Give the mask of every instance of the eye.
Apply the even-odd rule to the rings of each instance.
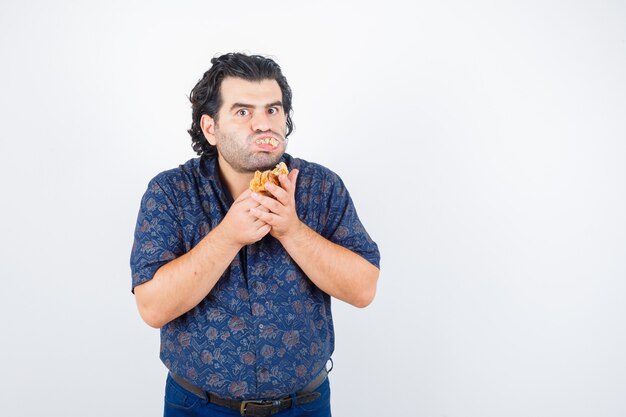
[[[279,108],[277,107],[271,107],[268,109],[268,113],[271,114],[278,114],[279,112]]]
[[[237,111],[237,115],[244,117],[248,115],[249,113],[250,112],[246,109],[240,109]]]

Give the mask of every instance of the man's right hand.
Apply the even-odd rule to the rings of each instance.
[[[211,290],[242,247],[258,241],[270,232],[271,226],[258,219],[250,213],[250,209],[267,210],[252,198],[249,189],[237,198],[219,225],[207,234],[193,249],[159,268],[152,279],[134,288],[138,307],[142,318],[150,325],[158,328],[185,313],[197,305]]]
[[[222,235],[225,241],[239,248],[257,242],[270,232],[271,226],[251,214],[250,210],[255,209],[267,212],[268,210],[251,197],[251,191],[248,189],[237,198],[218,227],[221,229]]]

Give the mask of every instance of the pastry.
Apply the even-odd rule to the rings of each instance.
[[[284,162],[280,162],[275,168],[271,170],[267,170],[262,172],[257,170],[254,177],[250,183],[250,188],[253,192],[264,193],[269,195],[270,193],[266,190],[265,185],[268,181],[278,186],[281,186],[278,177],[282,174],[288,174],[288,168]]]

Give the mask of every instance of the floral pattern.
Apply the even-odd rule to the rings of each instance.
[[[224,397],[238,399],[277,398],[297,391],[305,386],[321,371],[334,349],[334,337],[330,297],[312,283],[276,239],[268,235],[260,241],[243,248],[233,260],[211,292],[192,310],[162,327],[160,357],[168,369],[211,392]],[[132,288],[151,279],[159,267],[189,251],[223,219],[233,201],[220,179],[216,159],[203,157],[190,160],[176,169],[163,172],[150,181],[141,203],[131,256]],[[373,264],[379,267],[379,252],[376,244],[367,233],[360,221],[348,192],[340,178],[325,167],[286,155],[282,159],[290,169],[299,168],[296,192],[296,205],[299,218],[322,236],[357,253]]]

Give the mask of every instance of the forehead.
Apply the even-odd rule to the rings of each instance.
[[[250,81],[234,77],[225,77],[221,84],[220,91],[223,107],[227,108],[234,103],[241,103],[257,105],[264,105],[278,101],[282,101],[282,92],[276,80],[271,79],[267,79],[259,81]]]

